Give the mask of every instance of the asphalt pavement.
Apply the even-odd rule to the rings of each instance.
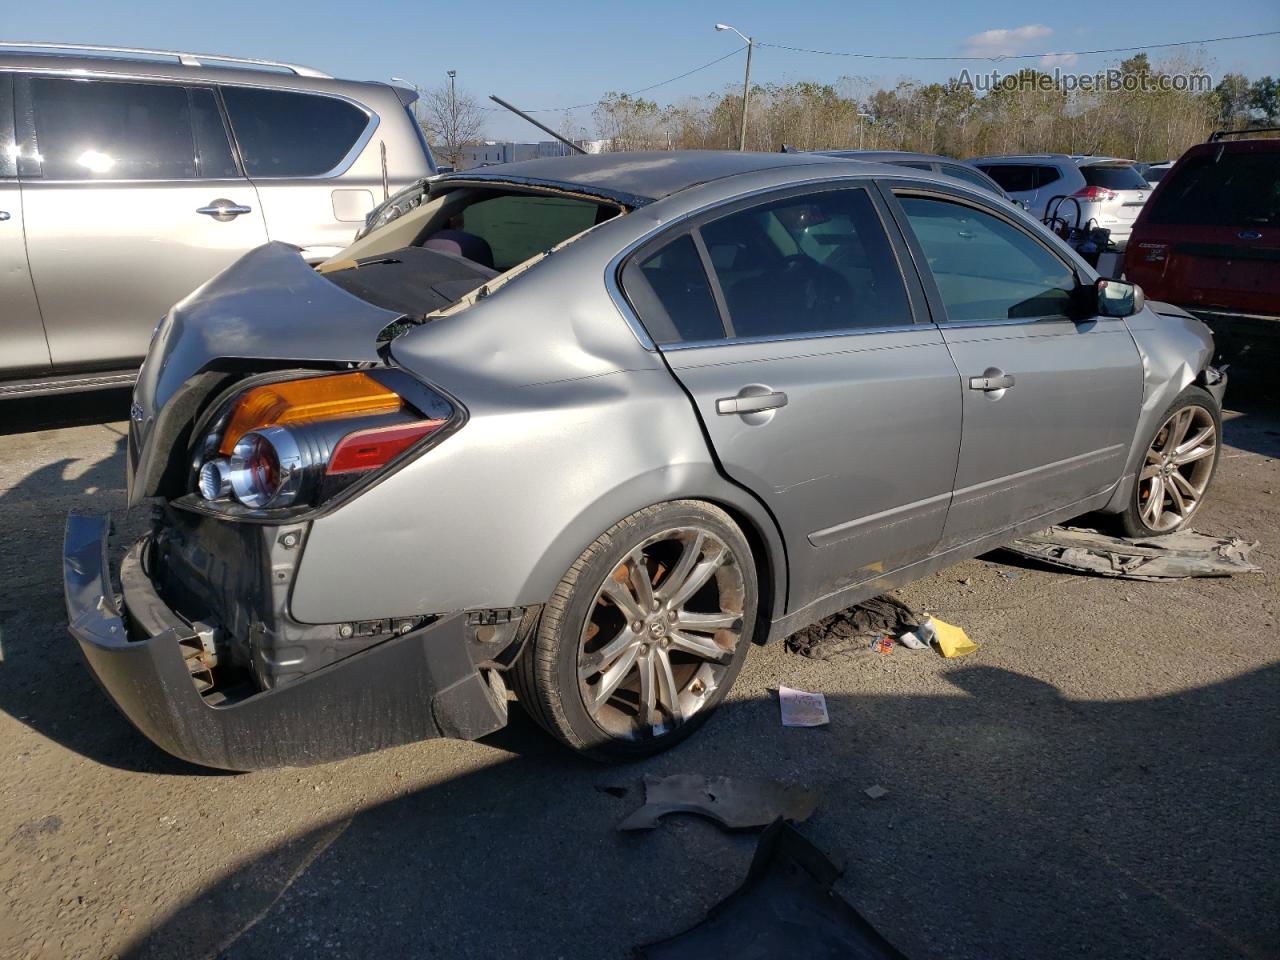
[[[673,817],[649,834],[619,834],[616,823],[642,802],[641,776],[680,773],[774,778],[819,789],[822,800],[801,831],[845,869],[836,889],[909,958],[1280,958],[1280,651],[1276,628],[1280,539],[1280,416],[1268,405],[1228,414],[1225,457],[1196,529],[1257,539],[1260,575],[1170,583],[1120,581],[1052,571],[997,551],[902,589],[900,597],[966,629],[980,650],[959,661],[904,649],[817,663],[775,646],[755,649],[726,705],[694,739],[659,758],[619,768],[578,761],[513,709],[510,727],[481,743],[430,741],[314,768],[227,774],[199,769],[161,754],[117,713],[92,680],[66,630],[60,583],[61,533],[69,509],[119,513],[113,549],[118,556],[144,521],[123,511],[125,393],[118,392],[0,404],[0,957],[443,957],[615,958],[693,925],[742,881],[757,840],[688,816]],[[779,684],[826,694],[832,723],[820,729],[782,729],[775,691]]]

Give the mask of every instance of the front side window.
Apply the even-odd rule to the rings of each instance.
[[[865,190],[849,188],[793,197],[753,207],[703,225],[699,231],[712,263],[727,308],[730,333],[738,337],[787,336],[828,333],[914,322],[898,265],[875,208]]]
[[[924,254],[951,322],[1068,317],[1072,314],[1076,278],[1071,268],[1032,237],[998,217],[956,202],[924,197],[903,196],[898,198]]]
[[[335,169],[354,146],[370,123],[369,117],[353,104],[332,97],[294,92],[243,87],[222,87],[223,98],[249,177],[280,178],[321,176]]]
[[[188,90],[179,86],[35,76],[29,79],[37,150],[41,160],[42,177],[53,180],[159,180],[192,179],[198,175]]]

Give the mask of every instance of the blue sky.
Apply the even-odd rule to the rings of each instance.
[[[147,46],[290,60],[356,79],[408,78],[424,86],[445,82],[445,70],[457,69],[459,86],[481,99],[493,92],[525,108],[553,108],[593,101],[608,90],[638,90],[732,51],[741,42],[731,34],[714,32],[713,23],[724,20],[760,40],[809,48],[924,56],[957,56],[970,53],[1071,51],[1280,30],[1280,5],[1273,0],[1165,0],[1039,4],[1001,0],[971,3],[931,0],[850,3],[846,0],[809,0],[713,2],[654,0],[592,4],[550,0],[442,4],[398,0],[281,2],[232,0],[178,6],[170,0],[51,0],[40,3],[0,2],[0,38]],[[753,62],[753,79],[762,82],[804,79],[831,81],[846,73],[888,86],[906,76],[930,82],[952,76],[963,67],[990,71],[992,64],[854,60],[759,47]],[[1216,44],[1203,48],[1211,74],[1280,75],[1280,36]],[[742,54],[647,94],[663,103],[742,82]],[[505,112],[489,113],[488,136],[538,140],[538,131]],[[1090,72],[1119,58],[1093,56],[1062,68]],[[576,124],[591,129],[590,108],[575,111]],[[559,128],[561,113],[540,117]],[[1154,60],[1178,52],[1152,51]]]

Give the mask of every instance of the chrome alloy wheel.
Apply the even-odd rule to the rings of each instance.
[[[732,551],[714,534],[695,527],[677,527],[649,537],[614,567],[597,591],[579,642],[578,667],[580,692],[588,714],[596,724],[616,738],[639,739],[661,736],[696,715],[714,695],[743,637],[744,578]]]
[[[1158,532],[1171,531],[1189,519],[1199,505],[1212,475],[1218,443],[1217,429],[1210,411],[1199,405],[1189,405],[1175,411],[1157,432],[1148,450],[1139,476],[1137,496],[1140,517],[1146,526]]]

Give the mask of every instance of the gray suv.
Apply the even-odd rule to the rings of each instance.
[[[171,306],[251,249],[273,240],[297,246],[309,262],[320,262],[349,243],[371,209],[391,192],[435,172],[430,151],[411,113],[415,93],[385,84],[336,80],[306,66],[138,49],[0,43],[0,304],[0,398],[131,383],[155,325]]]

